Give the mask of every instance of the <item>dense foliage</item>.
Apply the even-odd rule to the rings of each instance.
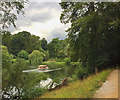
[[[66,40],[53,39],[52,41],[57,40],[57,42],[51,42],[48,44],[47,45],[47,40],[44,38],[40,40],[40,37],[33,35],[32,35],[28,32],[25,31],[12,35],[10,32],[4,31],[2,33],[2,40],[3,38],[2,47],[2,69],[3,73],[2,74],[3,78],[2,76],[3,89],[3,97],[4,99],[5,95],[9,96],[6,98],[15,98],[16,96],[25,98],[29,98],[38,96],[46,92],[46,89],[39,87],[39,82],[42,80],[46,79],[47,77],[45,74],[41,73],[40,74],[34,73],[23,73],[22,71],[27,69],[31,69],[31,67],[37,68],[36,67],[41,64],[42,64],[43,61],[45,61],[49,60],[49,58],[50,53],[53,54],[55,53],[56,54],[56,58],[55,56],[50,57],[51,58],[55,58],[55,60],[63,59],[67,56],[66,55],[64,51],[65,45],[64,43]],[[54,49],[53,51],[50,51],[50,47]],[[14,91],[15,89],[15,93],[11,93]],[[53,52],[55,51],[54,50],[57,51],[58,52]],[[61,67],[61,66],[62,65],[58,66]],[[52,46],[50,45],[53,44]]]
[[[69,41],[70,45],[70,56],[73,62],[78,60],[81,61],[83,66],[85,67],[85,66],[94,68],[98,68],[110,66],[115,66],[116,64],[120,64],[120,41],[120,16],[120,2],[111,3],[95,2],[88,2],[83,3],[79,2],[61,2],[60,4],[63,10],[61,16],[61,22],[65,24],[71,22],[71,27],[67,30],[68,34]]]
[[[66,40],[62,41],[64,40],[59,40],[59,38],[56,38],[52,39],[52,41],[48,44],[49,56],[51,58],[55,58],[64,59],[66,57],[65,50],[64,51],[66,44],[63,42]]]
[[[65,58],[64,60],[66,64],[70,64],[71,62],[70,58]]]
[[[17,14],[22,13],[20,12],[24,13],[24,4],[25,4],[27,0],[22,1],[18,0],[17,2],[6,2],[0,1],[0,35],[2,34],[2,78],[2,89],[3,95],[2,93],[3,99],[6,98],[13,99],[17,97],[17,96],[20,97],[29,98],[38,96],[42,94],[46,91],[44,88],[39,87],[39,82],[42,80],[46,79],[48,76],[42,73],[38,74],[39,73],[24,73],[22,72],[23,70],[31,68],[31,66],[37,66],[43,62],[44,61],[48,60],[49,58],[48,44],[46,39],[44,38],[40,40],[40,37],[38,36],[32,35],[28,32],[25,31],[14,34],[14,35],[7,31],[4,30],[11,25],[13,25],[16,29],[16,25],[15,22],[17,19]],[[64,58],[65,56],[64,51],[61,49],[55,47],[57,46],[53,45],[56,51],[59,58]],[[61,42],[62,44],[64,43],[62,42]],[[60,39],[59,42],[61,41]],[[54,58],[56,57],[51,57]]]
[[[6,46],[2,46],[2,77],[3,75],[2,80],[2,85],[3,97],[4,99],[5,95],[8,95],[9,98],[12,98],[16,96],[21,97],[27,97],[29,96],[30,98],[33,97],[33,92],[31,91],[36,91],[36,86],[40,84],[38,83],[42,80],[46,79],[48,76],[43,73],[38,73],[34,72],[28,73],[23,73],[22,71],[28,67],[28,66],[25,60],[23,59],[17,59],[16,62],[12,63],[13,59],[10,54],[9,54]],[[40,95],[43,91],[42,91],[38,94]]]
[[[40,65],[42,63],[44,54],[38,50],[34,50],[29,56],[30,65]]]
[[[59,38],[53,38],[49,44],[45,38],[41,39],[39,36],[33,35],[30,32],[24,31],[13,34],[7,31],[3,31],[4,28],[9,27],[12,23],[16,28],[15,21],[17,18],[15,13],[11,13],[15,7],[18,14],[23,10],[24,6],[24,2],[0,2],[0,19],[1,23],[0,34],[2,34],[2,83],[3,99],[8,94],[10,98],[14,98],[15,96],[31,98],[32,97],[38,96],[42,94],[46,91],[44,88],[39,87],[39,81],[46,79],[48,75],[41,73],[36,73],[32,72],[28,73],[21,72],[26,69],[30,69],[31,67],[35,68],[41,64],[45,64],[51,69],[58,68],[62,68],[61,73],[70,73],[65,76],[62,74],[57,72],[53,74],[52,78],[56,76],[55,80],[59,81],[61,79],[57,75],[61,74],[61,78],[68,77],[76,78],[82,79],[94,72],[104,68],[113,66],[120,65],[120,26],[120,2],[109,3],[97,2],[87,2],[83,3],[79,2],[61,2],[60,5],[63,10],[60,18],[61,22],[65,24],[71,22],[71,27],[67,30],[68,34],[68,38],[63,40],[59,40]],[[18,92],[14,94],[10,91],[14,91],[14,89]],[[1,14],[1,10],[2,12],[4,14]],[[2,32],[1,31],[2,28]]]
[[[21,50],[18,54],[18,57],[28,59],[28,54],[25,50]]]
[[[67,55],[67,50],[68,48],[66,47],[67,43],[67,39],[63,40],[59,40],[59,38],[56,38],[52,39],[52,41],[48,44],[46,39],[44,38],[40,40],[40,37],[38,36],[32,35],[28,32],[26,31],[20,32],[16,34],[13,35],[9,32],[6,31],[2,32],[2,42],[3,40],[2,44],[8,47],[8,49],[9,53],[10,53],[21,58],[25,58],[26,59],[28,58],[27,55],[32,53],[35,50],[39,50],[41,53],[44,61],[50,59],[48,58],[60,59],[64,59]]]
[[[9,1],[11,2],[6,2],[3,0],[1,0],[0,3],[0,30],[2,30],[9,27],[11,24],[15,27],[16,27],[15,22],[17,19],[17,14],[24,13],[24,6],[27,1],[28,0],[24,0],[20,1],[22,0],[17,0],[17,2],[13,2]]]

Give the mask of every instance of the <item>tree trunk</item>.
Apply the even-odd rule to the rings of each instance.
[[[99,73],[98,72],[98,67],[95,67],[95,74]]]

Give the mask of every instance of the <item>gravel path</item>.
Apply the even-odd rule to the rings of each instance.
[[[94,96],[94,98],[118,98],[118,72],[120,72],[120,70],[118,71],[119,70],[115,70],[111,72],[107,79],[107,80],[102,86],[99,90],[97,90]],[[120,79],[119,78],[119,82],[120,84]],[[119,86],[119,91],[120,89],[120,85]],[[120,97],[120,94],[119,95]]]

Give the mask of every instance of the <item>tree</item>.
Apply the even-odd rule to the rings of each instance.
[[[12,37],[11,42],[11,46],[12,50],[15,50],[11,52],[13,53],[11,54],[17,55],[20,51],[25,49],[28,53],[29,50],[28,49],[31,48],[30,41],[30,39],[29,39],[31,35],[29,32],[24,31],[22,32],[17,33],[19,34],[14,34]],[[32,49],[30,49],[30,50],[31,50]]]
[[[65,57],[69,57],[69,49],[68,44],[69,46],[68,39],[67,37],[66,39],[62,40],[60,40],[60,49],[59,49],[57,57],[60,59],[64,59]]]
[[[6,98],[6,95],[11,98],[8,99],[12,99],[16,96],[25,98],[27,97],[32,98],[33,94],[33,92],[36,88],[41,80],[45,80],[48,76],[43,73],[23,73],[22,71],[26,69],[28,67],[25,60],[23,59],[17,59],[17,62],[12,64],[11,62],[13,58],[12,59],[11,54],[8,53],[8,50],[6,46],[2,46],[2,77],[3,75],[2,80],[2,94],[3,92],[2,97],[3,99]],[[14,93],[13,92],[13,91],[17,92],[16,94]],[[20,52],[25,52],[24,50]]]
[[[2,36],[3,40],[2,44],[8,47],[8,49],[9,53],[13,53],[12,54],[17,56],[18,54],[21,50],[25,50],[26,52],[30,53],[34,50],[38,50],[42,52],[47,51],[47,50],[48,49],[44,50],[45,49],[47,45],[46,43],[47,43],[46,39],[45,38],[41,41],[43,41],[41,45],[41,42],[40,37],[35,35],[31,35],[29,32],[25,31],[19,32],[16,34],[12,35],[10,32],[4,31],[3,33],[2,31]],[[44,49],[43,50],[42,47],[43,46]]]
[[[11,24],[15,27],[16,27],[15,22],[16,19],[17,21],[17,13],[18,15],[21,11],[23,14],[24,10],[23,12],[24,6],[24,5],[26,2],[26,0],[22,0],[21,2],[21,0],[17,0],[17,2],[8,2],[0,1],[0,23],[1,21],[0,26],[1,24],[0,30],[2,30],[9,27],[10,24],[11,26]]]
[[[28,54],[25,50],[21,50],[18,54],[18,57],[28,59]]]
[[[38,50],[34,50],[29,56],[30,65],[37,65],[41,64],[43,60],[43,55],[44,57],[43,53],[42,53]]]
[[[38,49],[41,53],[43,57],[43,61],[47,61],[49,58],[49,53],[47,49],[47,51],[42,49],[42,48],[39,44],[39,48]]]
[[[9,67],[10,62],[11,58],[10,60],[10,55],[8,51],[7,47],[2,45],[2,68],[7,68],[8,65]]]
[[[8,81],[10,77],[10,75],[9,70],[11,66],[10,59],[10,53],[9,55],[8,50],[6,46],[2,46],[2,76],[5,76],[3,77],[2,77],[2,81],[3,85],[2,86],[3,88],[7,86],[8,85]]]
[[[61,22],[65,24],[71,22],[71,27],[67,30],[68,34],[69,41],[70,45],[70,54],[71,58],[73,61],[77,61],[79,58],[83,65],[84,66],[88,66],[94,68],[99,68],[102,66],[110,66],[107,64],[112,62],[114,61],[110,58],[114,57],[114,55],[117,55],[115,59],[117,64],[119,64],[118,60],[117,59],[120,59],[119,57],[120,53],[118,51],[119,49],[117,48],[112,56],[111,53],[109,53],[114,51],[114,49],[109,47],[115,45],[115,47],[118,47],[120,46],[119,42],[118,44],[117,41],[119,40],[118,37],[120,37],[120,36],[118,33],[120,32],[119,27],[120,19],[119,21],[120,15],[120,2],[116,3],[106,3],[92,2],[88,3],[72,2],[61,2],[60,4],[63,10],[63,11],[61,15]],[[111,39],[111,41],[115,41],[117,42],[114,44],[110,42],[110,37]],[[114,35],[114,38],[111,37]],[[109,40],[109,44],[108,42]]]
[[[59,40],[59,38],[56,38],[52,39],[52,41],[48,44],[49,56],[51,58],[57,58],[55,57],[61,58],[65,57],[64,54],[65,56],[64,50],[63,52],[64,48],[64,45],[62,40]]]
[[[47,50],[47,41],[44,37],[41,41],[41,46],[43,50]]]
[[[28,32],[27,31],[24,31],[20,32],[16,34],[12,35],[11,42],[11,46],[12,50],[15,50],[11,52],[12,54],[17,55],[21,50],[25,50],[29,53],[30,53],[34,50],[39,50],[40,46],[41,48],[40,39],[39,41],[40,37],[38,36],[32,35]]]
[[[3,79],[2,82],[3,80],[3,85],[2,89],[3,95],[2,94],[3,99],[7,97],[6,96],[7,94],[10,98],[8,99],[12,99],[16,96],[24,98],[32,98],[33,94],[33,92],[36,88],[36,86],[39,86],[39,82],[42,80],[45,80],[48,76],[43,73],[38,73],[34,72],[28,73],[24,73],[22,72],[25,68],[27,66],[25,61],[23,59],[19,59],[19,62],[16,63],[11,66],[8,66],[11,68],[4,70],[3,76],[4,75]],[[12,92],[15,91],[16,93],[16,94]],[[9,71],[7,72],[6,70],[7,70]]]
[[[7,46],[8,47],[8,51],[11,52],[11,42],[12,34],[11,33],[7,31],[3,31],[2,34],[2,45]]]
[[[35,35],[31,35],[30,40],[31,47],[32,51],[30,53],[34,50],[39,50],[40,47],[41,49],[41,44],[40,37]]]

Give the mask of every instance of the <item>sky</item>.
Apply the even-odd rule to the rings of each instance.
[[[10,29],[9,29],[13,35],[14,34],[15,34],[19,32],[26,31],[30,32],[30,33],[35,35],[40,36],[40,39],[44,38],[49,42],[54,38],[56,38],[65,39],[67,35],[68,34],[64,31],[67,30],[69,26],[70,28],[70,24],[65,24],[65,25],[60,22],[60,15],[62,11],[62,10],[58,2],[31,2],[25,6],[25,13],[23,16],[22,14],[18,15],[18,18],[16,22],[17,28],[16,30],[14,27],[10,27]]]

